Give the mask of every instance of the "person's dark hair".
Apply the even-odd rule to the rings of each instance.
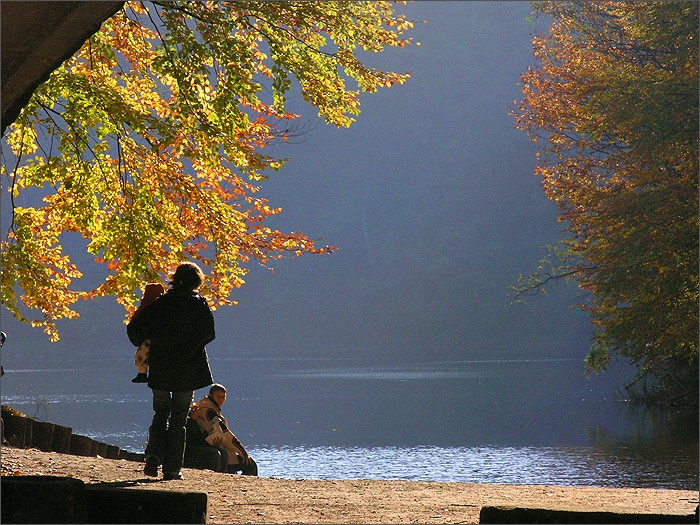
[[[191,262],[187,262],[179,265],[173,274],[170,283],[171,287],[176,288],[191,290],[193,291],[198,289],[204,281],[204,274],[197,264]]]
[[[216,383],[215,383],[210,387],[209,394],[210,395],[212,395],[217,392],[222,392],[226,393],[226,389],[223,385]]]

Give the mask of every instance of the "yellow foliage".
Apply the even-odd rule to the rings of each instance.
[[[299,233],[285,233],[265,227],[265,220],[282,210],[256,195],[268,172],[282,169],[285,161],[263,154],[266,146],[288,138],[299,115],[286,112],[285,95],[296,78],[305,98],[328,124],[349,127],[360,111],[359,93],[403,83],[409,75],[373,70],[358,59],[359,50],[378,52],[388,46],[402,46],[411,41],[402,35],[413,23],[394,13],[393,2],[192,2],[184,4],[129,2],[40,86],[6,136],[17,163],[3,166],[14,198],[14,222],[3,244],[2,299],[14,316],[28,322],[26,310],[41,314],[31,323],[43,327],[53,341],[58,337],[55,321],[78,316],[71,306],[79,299],[113,295],[130,315],[144,282],[165,280],[168,272],[184,259],[198,260],[210,273],[203,290],[213,307],[235,304],[229,297],[233,289],[243,286],[247,263],[254,260],[265,265],[282,257],[334,251]],[[63,235],[73,233],[86,240],[88,251],[107,273],[104,281],[91,290],[73,291],[82,274],[63,250]],[[40,149],[39,136],[51,137],[56,146],[48,152]]]

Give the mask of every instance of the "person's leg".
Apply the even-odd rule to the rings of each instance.
[[[226,468],[226,472],[234,474],[239,473],[243,475],[258,476],[258,468],[256,462],[249,455],[246,463],[234,464],[228,464]]]
[[[157,476],[157,468],[164,460],[167,443],[167,423],[171,410],[171,400],[169,392],[157,390],[153,390],[153,406],[154,414],[151,425],[149,428],[148,440],[145,452],[145,457],[146,465],[144,468],[144,473],[153,477]]]
[[[240,472],[244,475],[258,476],[258,472],[257,465],[251,456],[246,464],[244,458],[245,454],[241,448],[237,445],[237,439],[235,439],[233,434],[230,430],[226,430],[222,441],[219,446],[222,451],[226,451],[228,462],[225,470],[229,473],[235,473]]]
[[[185,392],[172,392],[172,403],[169,423],[167,431],[167,450],[163,464],[163,471],[165,476],[170,477],[179,477],[183,463],[186,440],[186,426],[187,416],[191,405],[193,394],[192,390]]]
[[[134,362],[137,369],[138,373],[146,373],[148,366],[148,356],[150,349],[150,341],[146,340],[136,350]]]
[[[249,456],[249,462],[240,466],[242,475],[258,476],[258,468],[256,463],[253,458]]]
[[[224,449],[219,449],[217,448],[220,454],[220,460],[219,465],[217,471],[220,472],[225,472],[227,471],[228,461],[228,454],[226,450]]]
[[[135,383],[148,383],[148,378],[147,374],[148,368],[148,353],[151,347],[147,339],[136,350],[134,362],[137,369],[137,375],[131,381]]]
[[[242,463],[243,459],[244,453],[235,443],[234,436],[230,430],[226,430],[223,434],[222,442],[217,446],[227,451],[228,457],[228,465],[236,465]]]

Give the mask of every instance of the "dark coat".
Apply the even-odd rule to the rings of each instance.
[[[205,345],[215,339],[214,321],[212,313],[205,299],[197,293],[186,290],[171,289],[146,307],[127,325],[127,333],[132,345],[139,346],[146,338],[151,341],[148,359],[149,369],[149,379],[148,386],[152,389],[168,391],[192,391],[211,385],[213,381],[206,352]]]

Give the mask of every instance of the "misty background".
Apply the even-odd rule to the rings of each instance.
[[[532,65],[531,40],[536,27],[528,20],[529,2],[417,2],[396,8],[416,21],[409,35],[420,44],[367,55],[368,63],[378,68],[413,73],[405,84],[362,96],[362,113],[350,129],[337,129],[318,122],[315,110],[290,93],[289,109],[303,113],[300,123],[314,129],[295,140],[273,148],[276,155],[291,158],[283,170],[262,183],[262,195],[284,210],[268,224],[284,231],[298,230],[340,248],[334,254],[294,257],[274,263],[275,273],[253,263],[245,285],[231,296],[240,304],[215,311],[217,339],[208,346],[209,357],[268,355],[347,356],[385,356],[394,360],[511,357],[584,359],[592,332],[587,315],[573,306],[578,300],[575,286],[555,285],[548,296],[529,299],[527,303],[508,306],[508,287],[533,270],[546,251],[543,245],[557,243],[562,228],[534,173],[536,146],[514,127],[509,113],[520,96],[519,75]],[[14,320],[5,309],[2,313],[2,329],[10,336],[1,356],[6,370],[35,357],[88,355],[109,358],[133,357],[133,350],[126,336],[123,310],[112,297],[78,304],[81,319],[59,323],[61,340],[53,345],[40,330]],[[83,241],[72,242],[74,259],[88,269],[84,289],[97,283],[102,269],[81,252]],[[134,373],[127,360],[114,379],[122,382]],[[3,228],[8,227],[6,202]]]
[[[417,1],[396,9],[416,21],[410,36],[422,44],[364,56],[376,69],[413,72],[406,84],[362,96],[362,113],[348,130],[321,124],[315,110],[290,93],[288,109],[303,115],[298,124],[309,132],[265,152],[291,158],[280,173],[271,172],[260,193],[284,211],[269,220],[269,227],[301,232],[339,248],[335,253],[275,261],[275,274],[253,262],[245,285],[231,296],[239,305],[215,311],[217,339],[207,346],[214,380],[226,385],[230,392],[223,412],[260,466],[261,475],[317,479],[387,478],[480,482],[538,483],[697,489],[697,426],[686,419],[632,409],[616,392],[635,372],[629,364],[616,362],[608,372],[585,377],[583,361],[593,332],[588,316],[574,305],[581,300],[574,285],[554,284],[547,294],[509,307],[508,288],[533,270],[562,235],[554,204],[548,201],[534,173],[536,146],[514,128],[511,113],[520,97],[519,77],[532,64],[531,39],[544,20],[529,22],[530,2]],[[152,413],[150,392],[145,385],[132,385],[134,349],[126,338],[125,313],[112,297],[77,304],[81,319],[59,323],[61,341],[50,344],[43,332],[13,319],[5,309],[0,320],[9,337],[2,351],[2,402],[34,416],[72,427],[74,432],[135,451],[143,450]],[[71,238],[66,246],[85,272],[83,290],[98,285],[105,271],[84,253],[85,240]],[[10,209],[3,191],[2,226],[6,231]]]

